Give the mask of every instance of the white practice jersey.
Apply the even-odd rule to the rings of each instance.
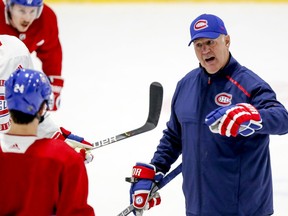
[[[6,35],[0,35],[0,133],[4,133],[8,131],[10,127],[10,116],[8,111],[7,104],[5,98],[5,88],[4,84],[6,79],[18,68],[27,68],[32,69],[34,68],[30,53],[26,46],[21,40],[14,36]],[[39,137],[51,137],[59,128],[52,121],[48,115],[40,125],[41,125],[38,130]]]

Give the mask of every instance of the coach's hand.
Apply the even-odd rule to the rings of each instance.
[[[147,210],[155,206],[160,204],[161,200],[159,193],[151,194],[151,191],[157,182],[158,182],[163,178],[164,174],[160,172],[156,173],[156,169],[154,165],[145,163],[142,163],[138,162],[133,168],[132,174],[132,178],[136,180],[133,184],[133,181],[130,190],[130,203],[132,203],[136,210],[134,213],[135,215],[137,211]]]
[[[205,122],[213,133],[218,133],[221,135],[229,137],[231,136],[236,137],[239,133],[243,136],[247,136],[251,135],[256,131],[262,129],[262,120],[260,115],[258,111],[255,107],[250,104],[246,103],[238,103],[238,104],[225,107],[221,107],[213,111],[206,116]]]

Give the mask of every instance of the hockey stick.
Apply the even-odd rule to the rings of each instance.
[[[149,110],[148,117],[144,125],[136,129],[122,133],[118,135],[107,138],[93,143],[94,146],[93,149],[99,148],[115,142],[117,142],[127,138],[149,131],[153,129],[157,126],[159,119],[161,111],[163,98],[163,89],[162,85],[158,82],[154,82],[150,84]]]
[[[182,172],[182,163],[181,163],[173,170],[164,177],[159,183],[154,186],[151,192],[150,197],[150,198],[154,196],[156,192],[162,188],[167,184],[179,174]],[[126,216],[130,214],[135,208],[132,203],[131,205],[126,208],[119,214],[116,216]],[[143,209],[142,211],[141,209],[142,213],[139,214],[142,215],[143,213]]]

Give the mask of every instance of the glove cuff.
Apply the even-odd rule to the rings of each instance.
[[[60,127],[61,133],[62,131],[62,136],[65,137],[64,141],[68,143],[70,146],[74,147],[78,147],[82,148],[89,149],[93,148],[94,146],[93,144],[85,140],[84,139],[84,138],[73,134],[69,131],[62,127]]]
[[[155,206],[159,205],[161,202],[161,198],[159,193],[157,191],[151,198],[146,205],[145,204],[144,210],[148,210]]]
[[[134,165],[133,168],[132,173],[132,177],[142,179],[147,179],[154,180],[155,174],[155,167],[153,165],[149,164],[140,163],[136,163],[135,167]]]
[[[52,86],[52,91],[55,92],[60,93],[64,85],[64,79],[60,76],[54,76],[52,75],[48,77],[49,80]]]
[[[56,111],[60,107],[61,97],[61,92],[64,85],[64,79],[60,76],[50,76],[48,77],[51,85],[52,90],[53,106],[51,104],[50,110],[52,111]]]

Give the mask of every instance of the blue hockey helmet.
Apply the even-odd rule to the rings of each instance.
[[[5,84],[5,95],[7,103],[8,109],[20,111],[27,114],[34,115],[38,112],[43,102],[46,101],[49,109],[51,108],[51,99],[52,91],[50,83],[46,75],[42,72],[34,70],[21,68],[12,73],[6,81]]]
[[[14,5],[17,4],[27,7],[38,7],[37,13],[36,15],[36,19],[39,18],[42,12],[43,8],[43,0],[6,0],[6,9],[9,17],[10,15],[11,17],[10,13],[9,8]]]
[[[43,0],[7,0],[8,5],[10,6],[12,4],[17,4],[25,6],[37,7],[41,7],[43,4]]]

